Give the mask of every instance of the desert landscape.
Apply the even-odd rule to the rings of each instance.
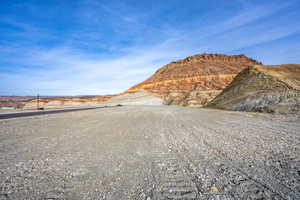
[[[0,120],[0,156],[0,192],[1,199],[147,199],[300,199],[300,165],[299,70],[299,65],[266,66],[243,55],[231,56],[214,54],[210,55],[204,54],[189,57],[172,63],[161,68],[152,77],[122,93],[107,97],[71,98],[56,97],[41,99],[41,106],[47,109],[62,109],[70,107],[102,106],[91,110],[76,110],[66,113],[48,113],[44,111],[35,115],[24,117],[16,115],[12,118]],[[35,109],[37,99],[21,99],[25,109]]]
[[[212,0],[208,1],[190,0],[124,0],[63,0],[9,0],[0,2],[0,200],[300,200],[300,0],[232,0],[228,1]]]

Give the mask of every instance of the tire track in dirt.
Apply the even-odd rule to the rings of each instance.
[[[234,161],[229,154],[223,151],[219,149],[223,149],[217,146],[215,142],[214,146],[207,141],[207,138],[212,137],[211,134],[206,134],[204,130],[200,134],[204,134],[206,135],[201,138],[197,137],[194,133],[198,131],[197,130],[192,123],[188,125],[188,126],[190,130],[192,126],[194,130],[195,131],[187,130],[181,132],[183,133],[190,133],[188,137],[192,137],[196,139],[196,140],[200,142],[197,144],[203,144],[207,146],[208,147],[201,150],[205,150],[204,151],[209,149],[213,151],[210,153],[212,153],[218,157],[222,160],[228,160],[227,165],[231,168],[235,169],[243,175],[248,179],[253,181],[258,184],[262,187],[268,189],[281,198],[285,199],[290,196],[292,199],[296,199],[298,194],[293,190],[282,183],[280,183],[274,179],[264,175],[264,179],[268,179],[267,181],[260,179],[255,172],[248,174],[249,172],[250,171],[246,172],[245,171],[238,167],[236,167],[230,163]],[[216,134],[221,134],[213,130],[210,131],[214,132]],[[215,140],[218,141],[218,139],[216,139],[216,135],[214,135]],[[280,193],[275,190],[279,189]],[[203,126],[208,130],[203,124],[200,125]],[[243,157],[243,153],[239,155]],[[222,139],[224,140],[224,138],[219,138],[219,140]],[[272,183],[271,186],[267,183]],[[178,123],[175,124],[180,124],[180,122]],[[183,123],[181,122],[182,125]]]
[[[266,166],[258,166],[256,167],[257,171],[254,171],[251,173],[256,174],[262,174],[266,177],[268,177],[273,180],[269,180],[269,182],[273,182],[276,183],[277,181],[277,185],[281,185],[287,188],[292,191],[298,195],[299,195],[296,188],[300,186],[299,181],[296,180],[300,178],[299,174],[297,174],[296,169],[287,170],[286,169],[284,174],[281,174],[281,177],[279,177],[279,174],[274,175],[269,173],[270,171],[272,172],[274,170],[268,170],[271,167],[275,168],[276,167],[276,170],[279,171],[278,167],[274,166],[275,162],[269,162],[268,165],[269,165],[267,170]],[[211,128],[206,125],[202,124],[201,125],[201,126],[208,130],[210,130],[216,134],[220,136],[219,140],[224,140],[223,136],[229,137],[232,141],[234,140],[236,141],[231,144],[235,144],[240,143],[240,146],[239,146],[233,150],[244,150],[242,149],[245,148],[244,152],[252,148],[246,147],[247,146],[254,146],[254,149],[256,145],[253,144],[244,140],[238,140],[240,139],[233,136],[232,136],[231,132],[224,132],[223,130],[219,130],[216,125],[216,128]],[[266,148],[261,148],[257,150],[253,150],[253,153],[260,155],[262,159],[267,160],[265,159],[270,159],[270,154],[264,150]],[[293,159],[296,164],[295,164],[299,169],[300,163],[299,155],[297,158],[297,154],[296,151],[294,157],[291,157],[292,153],[290,151],[288,159]],[[294,184],[295,185],[290,185],[285,181],[286,177],[288,177],[293,180]],[[241,158],[246,160],[248,156],[246,158],[243,152],[244,151],[240,151],[242,152],[238,154],[240,159]],[[235,156],[231,156],[231,154],[227,153],[223,152],[226,156],[230,156],[233,160]],[[194,130],[194,132],[197,132],[196,128],[191,124],[188,128],[192,127]],[[288,148],[292,149],[295,147],[291,146]],[[229,147],[223,149],[230,149],[230,144]],[[214,144],[210,146],[219,146]],[[259,160],[256,156],[254,159]],[[281,162],[285,160],[283,159],[282,158]],[[221,147],[218,149],[222,149]],[[249,169],[252,170],[252,168]]]

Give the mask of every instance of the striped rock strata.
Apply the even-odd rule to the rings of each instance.
[[[245,69],[238,75],[235,78],[230,85],[223,90],[223,92],[210,102],[207,106],[209,107],[225,109],[231,110],[248,111],[273,112],[282,113],[282,114],[287,113],[300,114],[300,64],[288,64],[287,65],[269,66],[264,66],[258,65]]]
[[[141,83],[134,86],[124,93],[135,93],[142,90],[153,93],[154,95],[163,99],[169,104],[175,104],[183,106],[200,107],[206,104],[220,93],[233,79],[239,72],[248,67],[261,63],[245,56],[246,55],[237,55],[231,56],[220,54],[202,54],[191,56],[186,58],[166,65],[156,71],[156,73],[146,80]]]

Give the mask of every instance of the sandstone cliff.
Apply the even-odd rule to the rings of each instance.
[[[279,113],[300,113],[300,65],[263,66],[258,65],[253,67],[250,67],[242,71],[224,91],[208,104],[208,107],[220,108],[224,109],[246,111],[278,112]]]
[[[143,82],[129,89],[124,93],[134,93],[143,90],[150,92],[163,99],[169,104],[175,104],[185,106],[199,107],[204,105],[211,100],[221,92],[233,79],[240,71],[250,66],[260,63],[243,55],[230,56],[219,54],[201,54],[199,55],[191,56],[186,58],[169,64],[157,70],[155,74]]]

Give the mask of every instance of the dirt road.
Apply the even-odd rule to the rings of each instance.
[[[300,199],[300,120],[290,121],[265,115],[201,109],[185,108],[173,106],[126,106],[120,107],[30,117],[4,120],[0,120],[0,199],[137,199],[153,200],[158,199],[293,199]]]

